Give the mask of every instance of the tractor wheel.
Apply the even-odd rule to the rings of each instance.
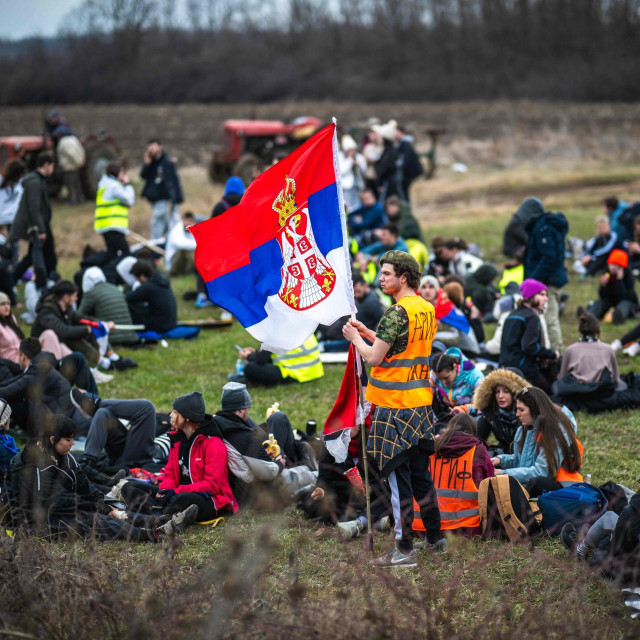
[[[242,180],[245,186],[248,186],[263,170],[262,162],[260,161],[259,157],[254,154],[246,154],[241,156],[234,168],[233,175],[239,176]]]
[[[105,172],[108,164],[118,160],[118,153],[116,149],[112,144],[102,141],[88,144],[85,148],[86,156],[86,160],[85,165],[81,172],[84,194],[87,199],[94,199],[96,195],[98,184]]]
[[[209,176],[210,180],[214,183],[222,183],[229,177],[230,173],[230,167],[227,165],[219,161],[215,153],[214,153],[212,157],[211,161],[209,165]]]

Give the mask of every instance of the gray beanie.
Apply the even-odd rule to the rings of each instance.
[[[245,384],[234,382],[229,382],[224,385],[222,392],[221,407],[222,411],[234,411],[252,407],[251,397]]]
[[[205,418],[205,405],[203,397],[200,392],[195,391],[188,394],[177,397],[173,403],[173,408],[184,417],[189,420],[196,423],[202,423]]]

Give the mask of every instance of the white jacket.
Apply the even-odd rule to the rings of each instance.
[[[12,187],[0,188],[0,225],[8,225],[13,224],[18,208],[24,190],[20,181]]]

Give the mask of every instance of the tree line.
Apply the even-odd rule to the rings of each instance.
[[[87,0],[65,18],[55,39],[34,38],[21,43],[0,43],[3,81],[0,85],[0,104],[89,103],[263,102],[288,100],[391,101],[439,101],[510,98],[588,101],[632,101],[640,98],[637,71],[640,59],[640,0],[184,0]]]

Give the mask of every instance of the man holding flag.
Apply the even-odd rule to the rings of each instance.
[[[417,566],[417,557],[413,545],[413,497],[417,500],[427,531],[426,548],[444,551],[447,543],[442,535],[435,489],[428,468],[428,458],[433,452],[433,416],[431,408],[433,394],[430,378],[430,353],[437,326],[433,306],[416,294],[420,279],[419,265],[407,252],[392,250],[380,257],[380,285],[383,292],[393,297],[396,303],[385,312],[375,332],[369,330],[360,322],[352,320],[342,328],[344,337],[352,342],[365,361],[372,366],[365,398],[374,405],[371,430],[366,451],[375,461],[382,475],[387,478],[391,492],[397,547],[384,556],[371,562],[378,567]],[[368,345],[363,337],[373,344]]]

